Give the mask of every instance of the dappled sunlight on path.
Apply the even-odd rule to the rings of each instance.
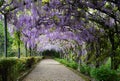
[[[85,80],[81,80],[83,79],[70,70],[56,61],[52,59],[44,59],[46,60],[42,60],[36,67],[23,81],[83,81]]]

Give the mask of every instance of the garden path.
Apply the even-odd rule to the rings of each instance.
[[[25,77],[23,81],[86,81],[84,80],[79,76],[67,68],[63,65],[56,61],[52,59],[45,59],[43,60],[39,63],[38,64],[32,72],[31,70],[31,73]]]

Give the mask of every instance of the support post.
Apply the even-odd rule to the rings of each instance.
[[[18,58],[20,58],[20,32],[18,32]]]
[[[31,55],[32,51],[30,46],[29,48],[30,54],[31,57],[32,53]]]
[[[4,14],[4,56],[7,57],[7,16],[8,15]]]
[[[26,56],[27,58],[27,43],[25,43],[25,46]]]

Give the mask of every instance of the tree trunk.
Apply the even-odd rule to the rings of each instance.
[[[29,46],[30,55],[31,57],[32,53],[31,46],[30,48]]]
[[[18,58],[20,58],[20,32],[18,32]]]
[[[4,56],[7,57],[7,16],[8,15],[4,14]]]
[[[96,43],[96,67],[97,69],[100,65],[100,64],[98,59],[100,55],[100,39],[99,37]]]
[[[111,55],[110,53],[111,61],[111,69],[112,69],[116,70],[117,68],[117,66],[115,62],[116,62],[115,57],[116,55],[115,50],[116,50],[114,37],[114,33],[113,33],[109,31],[109,39],[111,43],[112,48],[111,49]]]
[[[25,43],[25,46],[26,56],[27,58],[27,43]]]

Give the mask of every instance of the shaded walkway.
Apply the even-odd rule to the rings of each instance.
[[[56,61],[51,59],[44,59],[46,60],[42,60],[36,67],[23,81],[85,81],[80,78],[82,77],[80,77],[70,70]]]

